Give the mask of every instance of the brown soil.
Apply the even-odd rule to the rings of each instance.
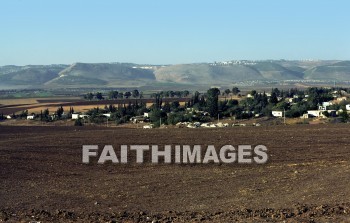
[[[73,99],[69,101],[69,99],[63,100],[56,99],[47,100],[41,99],[43,100],[38,100],[32,104],[7,104],[5,103],[1,105],[0,110],[0,114],[9,115],[20,112],[26,110],[33,110],[38,111],[42,110],[46,108],[56,108],[56,110],[59,106],[70,107],[74,107],[89,106],[90,108],[97,107],[102,107],[112,104],[118,106],[128,105],[130,103],[142,102],[147,104],[154,103],[156,99],[149,98],[137,99],[132,98],[128,99],[104,100],[99,101],[95,101],[79,100]],[[182,102],[182,104],[189,101],[189,98],[163,98],[161,101],[170,103],[176,101]]]
[[[253,222],[350,222],[350,157],[349,124],[337,125],[304,125],[253,127],[217,129],[135,129],[88,127],[36,127],[0,126],[0,221],[19,222],[39,221],[48,222],[196,222],[230,222],[234,221]],[[269,160],[267,164],[259,165],[225,164],[163,164],[157,165],[149,163],[109,164],[98,165],[95,158],[91,164],[82,164],[82,145],[95,144],[102,146],[112,144],[117,151],[121,144],[132,145],[178,145],[197,144],[205,146],[211,144],[219,148],[223,145],[230,144],[234,146],[246,144],[251,145],[263,144],[268,148]],[[150,157],[146,153],[146,160]]]

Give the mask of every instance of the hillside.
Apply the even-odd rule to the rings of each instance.
[[[245,61],[234,61],[214,63],[177,64],[164,66],[158,65],[142,65],[127,63],[75,63],[71,65],[39,65],[17,66],[9,65],[0,67],[0,85],[3,89],[10,86],[14,88],[19,87],[48,87],[52,88],[61,87],[128,87],[174,85],[199,85],[203,86],[224,85],[230,85],[236,82],[255,81],[312,80],[327,80],[350,81],[350,61],[288,61],[284,60],[272,61]]]
[[[304,74],[303,75],[302,68],[295,66],[294,65],[293,69],[289,69],[278,64],[279,63],[271,62],[258,62],[254,65],[251,66],[256,69],[265,79],[272,80],[291,80],[302,79]]]
[[[307,79],[312,80],[316,79],[323,80],[332,80],[349,81],[350,79],[350,61],[344,61],[340,62],[328,65],[314,67],[310,69],[305,71],[305,75],[304,78]]]
[[[240,65],[226,66],[212,66],[208,64],[186,64],[182,65],[174,65],[161,68],[155,71],[155,75],[157,80],[167,82],[185,83],[206,84],[214,84],[231,83],[235,81],[260,80],[265,79],[257,71],[249,67]]]
[[[57,77],[60,71],[66,67],[65,65],[35,66],[31,65],[23,67],[15,66],[7,66],[3,67],[0,71],[0,81],[2,85],[40,85],[45,83]]]
[[[130,67],[132,66],[128,64],[116,63],[112,64],[104,63],[76,63],[59,72],[59,76],[45,84],[48,85],[75,85],[79,84],[88,85],[122,85],[126,81],[131,81],[144,83],[142,82],[146,81],[154,81],[155,77],[152,70],[149,70]]]

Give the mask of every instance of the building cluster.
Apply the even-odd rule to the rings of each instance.
[[[341,93],[340,95],[338,91],[334,91],[332,94],[334,99],[330,101],[324,102],[323,103],[318,105],[318,109],[314,110],[309,110],[300,117],[301,118],[305,119],[310,118],[319,118],[336,117],[343,112],[345,112],[349,113],[350,115],[350,104],[346,104],[345,107],[346,111],[344,111],[341,109],[337,110],[331,109],[328,108],[331,106],[348,100],[348,97],[342,95],[346,94],[346,92],[339,92]],[[278,110],[274,110],[273,112],[272,110],[272,116],[277,117],[284,117],[285,113],[285,111]],[[296,102],[294,101],[299,98],[296,94],[293,98],[286,98],[286,101],[292,104]],[[309,96],[307,95],[306,94],[302,100],[306,101]],[[281,97],[277,99],[281,100]]]

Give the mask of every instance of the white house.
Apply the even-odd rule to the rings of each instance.
[[[89,115],[76,114],[72,114],[72,118],[73,120],[75,119],[84,118],[82,119],[86,118],[89,118]]]
[[[111,117],[111,113],[107,113],[102,115],[108,118],[109,118]]]
[[[272,115],[275,117],[283,117],[283,111],[272,111]]]
[[[143,116],[148,118],[149,117],[149,113],[148,112],[144,112],[144,115]]]
[[[346,110],[349,111],[350,111],[350,104],[346,105]]]
[[[27,120],[34,120],[35,116],[36,115],[28,115],[27,118]]]
[[[320,117],[322,115],[323,111],[321,110],[308,110],[307,113],[309,116],[310,118],[310,116],[313,117]]]
[[[321,111],[319,110],[326,111],[327,110],[327,106],[319,106],[318,110]]]
[[[323,107],[327,107],[333,104],[331,101],[327,101],[329,102],[323,102],[322,105]]]
[[[72,114],[72,119],[79,119],[79,114]]]

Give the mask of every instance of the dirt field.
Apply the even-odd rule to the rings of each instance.
[[[69,107],[73,107],[75,112],[84,112],[95,107],[99,107],[102,108],[106,105],[115,105],[116,107],[126,105],[129,103],[135,103],[136,99],[122,99],[110,100],[92,101],[88,101],[74,97],[69,98],[57,98],[43,99],[45,98],[37,99],[33,98],[29,99],[0,99],[0,114],[9,115],[27,110],[30,113],[39,113],[47,108],[52,113],[56,111],[58,107],[63,106],[65,111],[69,111]],[[179,101],[182,106],[191,99],[188,98],[163,98],[163,103],[168,102]],[[139,104],[141,100],[145,103],[149,107],[154,103],[155,99],[147,98],[137,100]]]
[[[34,127],[0,126],[0,221],[19,222],[41,221],[46,222],[228,222],[236,221],[251,222],[350,222],[350,143],[349,139],[350,125],[307,125],[252,127],[219,129],[134,129],[83,127]],[[211,144],[217,147],[227,144],[235,146],[244,144],[253,145],[263,144],[268,147],[269,162],[263,165],[223,164],[165,164],[157,165],[148,163],[142,164],[107,164],[99,165],[94,162],[90,164],[82,164],[82,145],[96,144],[102,147],[111,143],[117,151],[121,144],[132,145],[178,145],[197,144],[205,146]]]

